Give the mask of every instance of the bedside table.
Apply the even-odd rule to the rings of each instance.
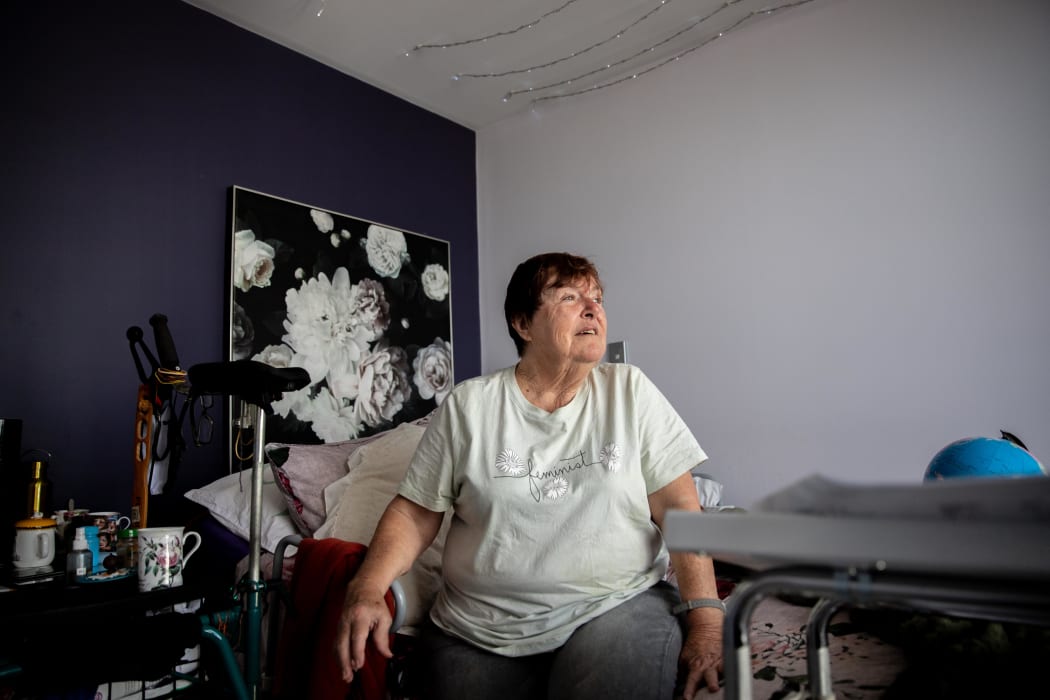
[[[139,593],[137,576],[119,580],[67,586],[62,580],[19,586],[0,593],[0,688],[6,685],[34,692],[78,688],[126,679],[150,680],[169,674],[188,648],[196,647],[201,641],[200,613],[178,613],[171,611],[175,605],[209,597],[222,601],[223,596],[197,579],[188,576],[184,586]]]

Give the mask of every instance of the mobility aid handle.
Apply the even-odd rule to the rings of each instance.
[[[166,315],[158,313],[150,317],[149,322],[154,330],[155,345],[159,359],[159,367],[170,370],[180,370],[179,360],[169,328]]]
[[[270,401],[280,396],[283,392],[298,390],[308,385],[310,381],[308,372],[301,368],[283,368],[273,367],[254,360],[239,360],[235,361],[198,364],[190,367],[188,371],[192,391],[198,394],[218,394],[237,397],[271,412]]]

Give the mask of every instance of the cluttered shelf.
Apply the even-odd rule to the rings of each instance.
[[[104,582],[68,586],[61,577],[48,582],[18,587],[0,586],[0,620],[4,633],[0,640],[0,645],[8,645],[13,634],[23,629],[32,631],[55,624],[63,624],[72,619],[114,615],[139,614],[195,599],[208,599],[225,594],[213,582],[188,575],[184,583],[177,587],[156,589],[144,592],[139,591],[137,576],[127,576]]]
[[[39,697],[41,693],[73,697],[99,688],[103,698],[142,697],[148,687],[151,697],[162,697],[193,686],[198,678],[196,661],[205,620],[230,608],[232,588],[217,581],[206,567],[183,568],[187,558],[180,545],[174,548],[173,540],[161,538],[167,547],[169,567],[153,567],[144,575],[135,567],[66,572],[66,558],[60,538],[55,560],[41,567],[0,569],[0,698]],[[163,570],[170,576],[163,581],[153,575]],[[155,532],[183,530],[179,528],[151,528]],[[94,691],[84,697],[98,697]]]

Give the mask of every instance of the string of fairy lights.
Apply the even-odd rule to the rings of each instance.
[[[640,77],[660,68],[700,49],[712,42],[720,38],[756,17],[771,15],[778,12],[795,8],[812,2],[815,0],[795,0],[777,6],[753,11],[739,19],[717,33],[690,47],[645,68],[619,78],[596,84],[584,88],[552,95],[540,96],[531,100],[534,104],[546,101],[571,97],[606,88]],[[571,78],[545,87],[541,89],[570,84]],[[503,97],[506,102],[512,95]],[[646,53],[640,52],[636,56]],[[689,29],[695,28],[694,24]],[[519,90],[515,94],[523,92]]]
[[[462,78],[493,78],[530,72],[553,66],[577,57],[621,37],[631,29],[640,24],[673,1],[674,0],[661,0],[659,4],[615,33],[606,38],[565,56],[540,64],[500,72],[480,73],[459,73],[453,76],[453,81]]]
[[[694,20],[689,24],[654,44],[624,58],[593,70],[569,78],[539,86],[510,91],[504,95],[503,101],[508,101],[516,95],[535,91],[540,91],[568,85],[578,81],[613,69],[630,62],[667,44],[697,27],[740,1],[738,0],[730,0],[706,15]]]
[[[508,30],[500,31],[486,35],[459,41],[436,44],[418,44],[412,48],[412,52],[433,48],[444,49],[485,42],[491,39],[515,34],[533,28],[543,20],[560,12],[580,0],[568,0],[563,4],[543,14],[537,19]],[[406,52],[406,56],[411,56],[411,52]]]
[[[520,95],[533,94],[532,103],[563,99],[607,88],[645,75],[698,50],[755,19],[806,5],[815,0],[789,0],[750,11],[727,25],[686,48],[649,65],[616,77],[592,80],[584,87],[543,95],[535,93],[578,85],[582,81],[613,72],[629,64],[637,62],[684,35],[709,25],[721,14],[744,0],[725,0],[722,4],[668,35],[626,56],[564,79],[508,91],[501,98],[506,103]],[[489,72],[461,72],[452,76],[452,80],[473,79],[491,79],[533,73],[574,59],[623,37],[626,33],[647,21],[676,0],[659,0],[658,4],[610,35],[567,54],[544,62]],[[471,38],[440,43],[423,43],[415,45],[406,55],[430,49],[447,49],[467,46],[517,34],[529,30],[580,0],[569,0],[531,21],[511,28]]]

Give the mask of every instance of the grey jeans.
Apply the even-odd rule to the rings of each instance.
[[[418,689],[422,697],[429,700],[672,700],[675,694],[678,660],[682,643],[681,625],[669,610],[680,600],[677,589],[662,582],[577,629],[563,646],[551,652],[523,657],[506,657],[485,651],[443,633],[431,624],[424,627],[420,647]]]

